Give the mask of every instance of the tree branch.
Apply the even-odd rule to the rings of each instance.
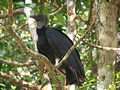
[[[22,9],[18,9],[14,11],[13,12],[14,17],[15,15],[24,14],[24,11]],[[3,18],[1,19],[6,18],[8,17],[8,13],[2,13],[4,14],[0,14],[0,18]]]
[[[15,32],[16,32],[20,31],[18,30],[26,26],[28,24],[24,24],[20,26],[16,29],[15,28]],[[10,36],[10,34],[7,34],[7,35],[0,37],[0,40],[4,39]]]
[[[89,25],[90,23],[90,22],[92,15],[92,13],[93,3],[94,5],[93,0],[90,0],[90,8],[88,17],[88,21],[87,21]]]
[[[49,14],[49,16],[53,16],[59,12],[65,7],[66,3],[64,3],[62,7],[61,7],[57,10],[56,11]]]
[[[11,76],[6,74],[2,72],[0,72],[0,77],[5,79],[17,85],[18,85],[29,88],[33,90],[40,90],[41,86],[33,84],[33,83],[26,82],[22,80],[16,79],[12,77]]]
[[[6,34],[8,35],[5,35],[1,37],[0,36],[0,40],[4,39],[10,36],[10,34]]]
[[[34,63],[32,62],[20,63],[11,61],[5,60],[0,59],[0,62],[11,65],[21,67],[29,67],[34,65]]]
[[[58,8],[57,4],[53,3],[52,6],[57,9],[58,9]],[[45,3],[49,5],[47,6],[51,6],[51,2],[50,4],[49,0],[44,1],[47,2]]]
[[[111,51],[110,50],[118,52],[116,53],[120,55],[120,48],[109,47],[96,45],[85,41],[84,42],[91,46],[99,49],[107,50]]]

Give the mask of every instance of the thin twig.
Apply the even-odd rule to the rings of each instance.
[[[46,0],[45,3],[49,5],[47,6],[51,6],[51,2],[50,4],[49,0]],[[57,4],[54,4],[53,2],[52,7],[53,7],[57,9],[58,9],[58,8]]]
[[[11,65],[19,67],[29,67],[34,65],[34,63],[32,62],[20,63],[11,61],[5,60],[1,60],[0,58],[0,62],[2,62],[2,63]]]
[[[6,34],[8,35],[5,35],[1,37],[0,36],[0,40],[4,39],[10,36],[10,34]]]
[[[86,43],[91,46],[99,49],[107,50],[111,51],[110,50],[114,51],[118,51],[116,52],[120,51],[120,48],[109,47],[97,45],[84,41]]]
[[[77,15],[75,19],[81,21],[79,22],[83,22],[87,23],[87,21],[83,19],[78,15]]]
[[[22,25],[15,29],[14,31],[17,32],[22,28],[26,26],[28,24],[22,24]],[[10,36],[10,34],[7,34],[7,35],[0,37],[0,40],[4,39]]]

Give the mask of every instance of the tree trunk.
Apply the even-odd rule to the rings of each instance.
[[[67,34],[70,39],[75,43],[74,41],[76,33],[76,26],[75,21],[76,15],[75,8],[76,4],[75,6],[75,0],[67,0],[67,8],[68,22],[67,22],[68,24],[67,28],[68,26],[68,30]],[[64,89],[65,90],[75,90],[75,85],[73,84],[71,85],[65,86]],[[66,88],[67,89],[65,89],[65,88]]]
[[[107,0],[103,2],[100,8],[100,17],[99,34],[99,45],[104,46],[113,47],[117,47],[117,21],[118,9],[116,4],[112,3],[112,1],[107,1]],[[114,63],[117,55],[115,51],[109,50],[110,51],[104,50],[100,50],[99,52],[99,56],[98,73],[98,78],[97,89],[100,90],[107,90],[109,89],[111,85],[113,85],[112,88],[112,90],[116,90],[114,89],[113,88],[115,88],[115,82],[114,84],[115,78],[115,68]]]
[[[76,33],[76,27],[75,20],[76,16],[75,7],[75,1],[73,0],[67,0],[67,7],[68,21],[68,34],[67,34],[72,41],[74,41]]]

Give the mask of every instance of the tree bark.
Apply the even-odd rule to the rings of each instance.
[[[73,0],[67,0],[67,7],[68,21],[68,35],[71,40],[74,41],[76,33],[76,26],[75,21],[76,15],[75,8],[76,4],[75,6],[75,1]]]
[[[117,22],[118,8],[116,4],[112,3],[112,1],[104,1],[101,6],[100,9],[100,17],[99,34],[99,45],[104,46],[113,47],[117,47]],[[115,78],[115,68],[114,64],[116,59],[117,53],[115,51],[111,50],[107,51],[108,50],[100,50],[99,52],[99,56],[98,73],[98,77],[97,90],[107,90],[109,89],[111,85],[115,86],[115,82],[114,84]],[[116,87],[111,87],[114,88]]]
[[[74,41],[76,33],[76,28],[75,21],[76,15],[75,8],[76,4],[75,6],[75,0],[67,0],[67,8],[68,22],[67,20],[68,26],[68,30],[67,34],[70,39],[75,43]],[[66,89],[69,90],[75,90],[75,85],[74,84],[66,86]]]

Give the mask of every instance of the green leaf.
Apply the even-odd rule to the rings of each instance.
[[[54,0],[50,0],[50,3],[53,4],[54,2]]]
[[[62,0],[56,0],[57,3],[60,8],[62,5]]]

